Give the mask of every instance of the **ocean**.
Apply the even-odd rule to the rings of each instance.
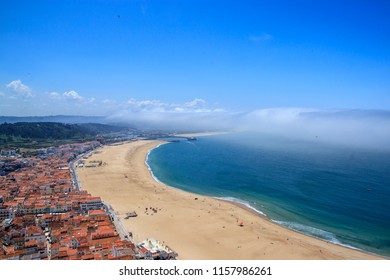
[[[236,133],[198,137],[196,141],[182,141],[162,145],[150,152],[147,159],[147,163],[156,179],[170,186],[195,193],[238,202],[257,211],[261,215],[285,227],[334,243],[384,256],[390,257],[390,152],[326,144],[316,141],[307,141],[290,139],[269,135],[245,133]]]

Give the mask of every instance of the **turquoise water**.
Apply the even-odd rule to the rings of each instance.
[[[267,135],[249,134],[232,134],[201,137],[196,141],[185,141],[162,145],[150,152],[147,162],[156,178],[168,185],[195,193],[241,202],[263,214],[275,222],[298,231],[339,244],[390,257],[390,153],[363,149],[330,145],[286,139]]]

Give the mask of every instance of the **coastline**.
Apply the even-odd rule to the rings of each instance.
[[[179,259],[293,259],[297,260],[312,259],[383,259],[382,257],[327,242],[289,229],[275,223],[239,203],[208,197],[187,192],[165,185],[156,179],[145,163],[147,156],[151,150],[164,143],[163,141],[146,141],[142,140],[117,146],[108,146],[103,148],[99,154],[94,154],[90,160],[103,160],[108,164],[98,168],[77,170],[84,189],[95,195],[99,196],[105,201],[112,205],[119,215],[123,219],[126,212],[137,210],[138,217],[122,221],[125,227],[132,233],[136,242],[140,242],[147,238],[152,237],[164,242],[179,254]],[[155,208],[156,212],[151,211],[150,207]]]

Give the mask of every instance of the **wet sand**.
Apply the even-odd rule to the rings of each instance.
[[[152,177],[145,163],[146,154],[156,146],[165,143],[160,141],[137,141],[114,146],[105,146],[85,161],[102,160],[105,164],[99,167],[77,169],[83,188],[92,194],[100,197],[114,208],[119,213],[126,228],[132,233],[136,243],[151,237],[162,241],[179,254],[179,259],[195,260],[222,259],[254,259],[283,260],[292,259],[296,260],[333,259],[381,259],[380,257],[330,243],[286,229],[249,210],[232,203],[179,190],[157,182]],[[139,216],[132,218],[124,219],[125,213],[135,211]]]

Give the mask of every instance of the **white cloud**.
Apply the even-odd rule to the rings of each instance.
[[[129,122],[136,126],[167,129],[199,129],[201,130],[228,129],[227,124],[227,115],[226,111],[220,108],[215,108],[202,99],[198,98],[187,102],[179,103],[173,103],[163,102],[159,100],[143,100],[129,99],[126,103],[121,103],[116,106],[117,110],[111,114],[109,118],[116,121],[122,121]]]
[[[5,97],[6,95],[4,94],[6,93],[0,92],[0,97]]]
[[[168,103],[164,103],[160,101],[156,100],[143,100],[129,99],[127,102],[128,107],[131,111],[140,112],[138,111],[145,112],[164,112],[169,108],[169,104]]]
[[[207,105],[207,102],[202,99],[198,98],[196,98],[193,100],[185,103],[184,106],[188,108],[195,108],[202,107]]]
[[[63,100],[84,101],[84,97],[80,96],[76,91],[72,90],[71,90],[61,94],[57,92],[50,92],[49,94],[49,98],[58,100],[62,99]],[[95,101],[95,98],[90,98],[86,101],[90,103],[91,103]]]
[[[73,100],[83,100],[84,98],[79,95],[76,91],[72,90],[68,92],[64,92],[63,95],[65,98]]]
[[[50,92],[49,95],[50,98],[57,99],[61,97],[61,95],[59,93],[55,92]]]
[[[31,89],[27,86],[28,85],[23,84],[21,80],[16,80],[12,81],[8,84],[5,86],[10,89],[14,92],[18,94],[21,94],[26,96],[27,97],[31,97],[32,95]]]
[[[118,103],[114,100],[109,99],[105,99],[101,101],[102,104],[109,105],[114,105]]]
[[[162,102],[158,100],[143,100],[129,99],[126,104],[128,107],[128,109],[134,112],[148,112],[171,113],[199,113],[214,112],[218,111],[220,112],[224,110],[220,108],[211,108],[205,100],[199,98],[195,98],[194,100],[182,104],[174,103],[170,103]]]

